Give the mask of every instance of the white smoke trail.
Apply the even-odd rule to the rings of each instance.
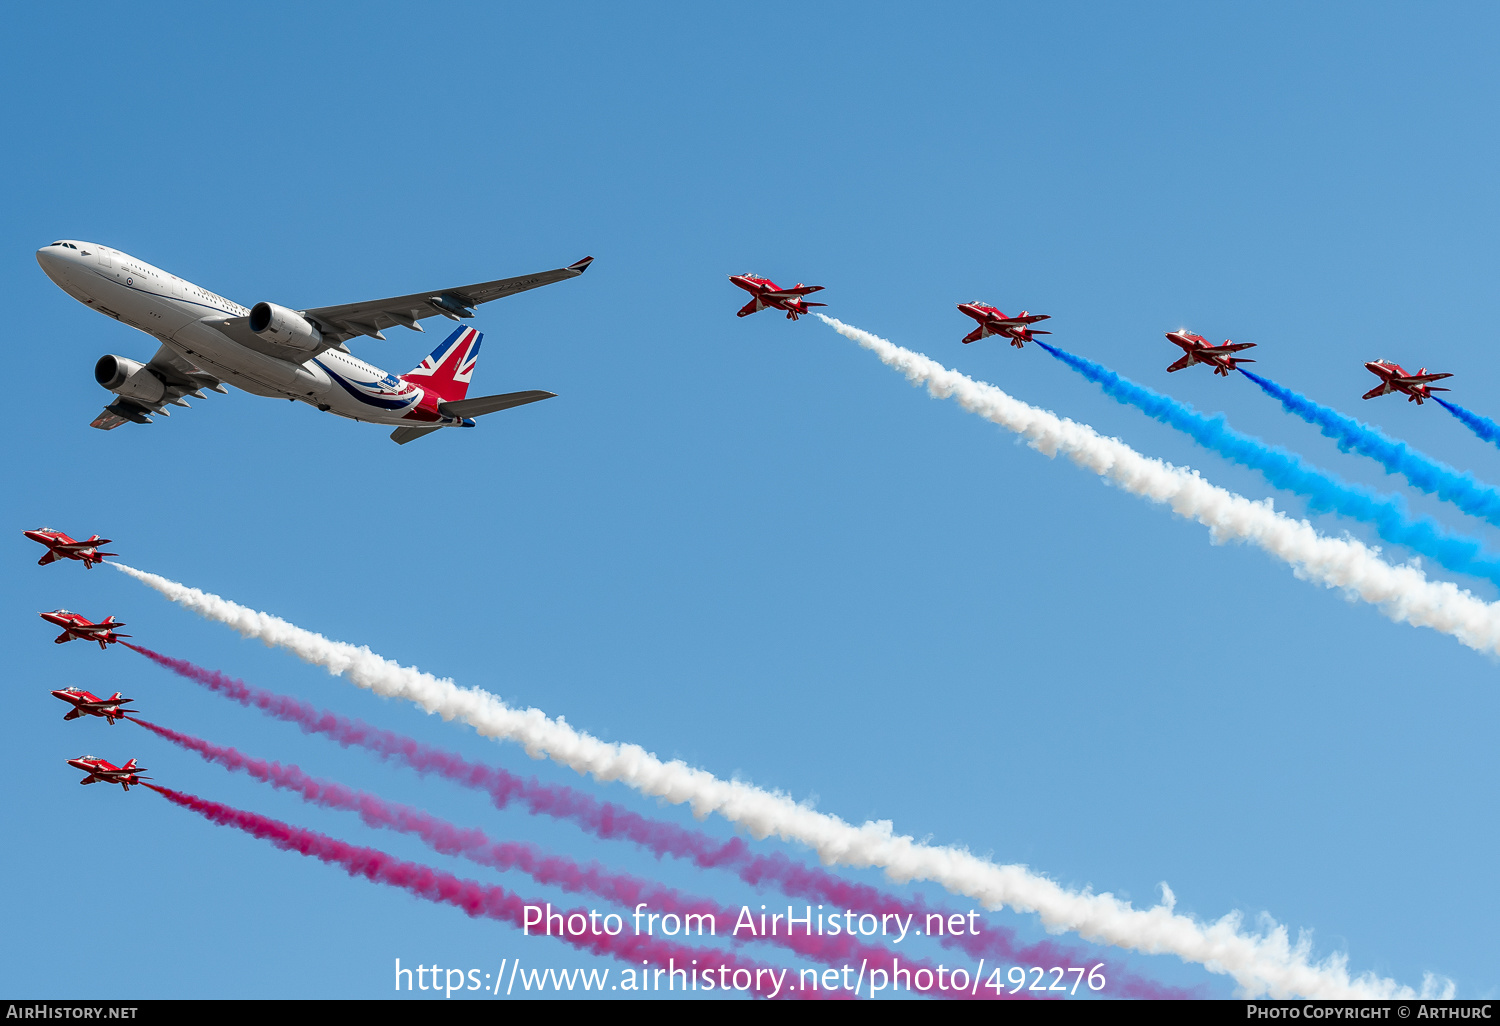
[[[1307,521],[1297,521],[1275,511],[1270,500],[1253,501],[1207,482],[1195,471],[1142,455],[1118,439],[1103,437],[1093,429],[1019,401],[993,385],[974,380],[931,359],[822,314],[816,314],[839,333],[873,351],[885,364],[903,372],[913,385],[925,385],[934,398],[953,398],[964,408],[1025,438],[1032,447],[1052,458],[1060,454],[1127,491],[1170,506],[1174,512],[1210,527],[1212,541],[1240,540],[1254,544],[1291,565],[1296,576],[1345,591],[1346,596],[1375,605],[1391,620],[1436,629],[1479,651],[1500,655],[1500,604],[1490,604],[1451,583],[1429,580],[1417,566],[1389,564],[1373,549],[1352,538],[1335,539],[1319,534]]]
[[[647,795],[688,804],[700,819],[714,811],[761,838],[772,834],[813,847],[824,863],[883,868],[894,881],[931,880],[992,910],[1007,906],[1023,912],[1036,912],[1051,932],[1074,931],[1089,940],[1148,953],[1170,953],[1233,977],[1247,995],[1326,998],[1392,998],[1417,996],[1412,989],[1370,974],[1351,978],[1345,957],[1335,953],[1321,963],[1312,963],[1310,938],[1291,943],[1286,928],[1267,920],[1262,934],[1246,934],[1237,911],[1207,925],[1174,912],[1171,892],[1164,887],[1164,903],[1141,911],[1107,893],[1072,892],[1020,865],[999,865],[957,848],[927,845],[895,833],[889,820],[857,826],[741,781],[724,781],[680,761],[665,763],[639,746],[603,742],[535,709],[513,710],[495,695],[386,660],[366,647],[333,641],[272,616],[150,573],[112,563],[175,602],[269,645],[280,647],[378,694],[406,698],[446,719],[460,718],[484,735],[516,741],[534,758],[547,757],[603,781],[619,780]],[[1429,976],[1422,995],[1441,996],[1441,982]]]

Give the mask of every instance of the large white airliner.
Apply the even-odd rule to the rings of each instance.
[[[60,288],[89,307],[158,338],[162,345],[148,363],[106,354],[94,367],[98,383],[118,396],[90,425],[107,431],[127,422],[150,423],[153,415],[169,416],[167,405],[187,406],[184,396],[203,398],[203,388],[226,393],[225,383],[258,395],[302,401],[349,419],[396,426],[391,436],[399,445],[443,427],[473,426],[475,417],[554,396],[538,390],[465,398],[483,335],[460,321],[473,316],[472,306],[583,274],[593,259],[589,256],[567,267],[517,277],[378,300],[297,311],[263,301],[248,309],[122,252],[94,243],[63,239],[37,251],[42,269]],[[404,375],[392,375],[352,356],[343,343],[360,335],[383,340],[382,329],[398,325],[421,331],[418,321],[439,314],[461,323],[420,365]]]

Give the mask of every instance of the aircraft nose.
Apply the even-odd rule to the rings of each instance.
[[[64,274],[64,269],[66,265],[65,255],[66,251],[56,246],[48,246],[40,249],[36,252],[37,262],[47,276],[57,282]]]

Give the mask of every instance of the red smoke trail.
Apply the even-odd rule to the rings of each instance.
[[[772,885],[789,895],[829,904],[839,909],[877,909],[914,915],[924,930],[928,914],[946,917],[953,911],[934,908],[918,897],[903,900],[867,885],[850,883],[827,871],[806,866],[782,854],[754,855],[742,837],[721,842],[701,833],[652,819],[566,786],[545,784],[496,767],[472,762],[456,754],[362,722],[319,709],[298,699],[257,688],[224,674],[126,642],[120,642],[167,669],[249,707],[298,725],[304,732],[324,734],[343,746],[358,745],[388,760],[396,760],[421,773],[434,773],[461,785],[487,792],[498,809],[519,801],[532,813],[568,820],[601,839],[628,840],[660,856],[688,859],[700,867],[727,869],[754,886]],[[1048,941],[1022,946],[1012,930],[990,924],[980,934],[941,935],[938,941],[972,956],[1030,966],[1076,966],[1097,964],[1086,952]],[[1203,997],[1197,990],[1170,987],[1130,975],[1116,967],[1109,986],[1110,993],[1134,998],[1183,999]]]
[[[472,917],[488,917],[522,929],[525,905],[535,905],[500,887],[466,880],[427,866],[401,860],[374,849],[349,844],[317,832],[300,828],[270,818],[148,783],[144,784],[175,804],[198,813],[216,824],[235,827],[281,848],[341,866],[349,874],[403,889],[426,900],[458,907]],[[647,962],[666,969],[670,959],[677,967],[706,964],[715,957],[731,972],[740,969],[749,970],[753,979],[756,969],[776,972],[768,965],[738,958],[717,949],[698,949],[624,931],[615,936],[589,933],[559,937],[574,947],[636,963]],[[801,992],[782,988],[782,996],[838,996],[838,991]],[[562,913],[565,918],[578,913],[588,920],[588,910],[574,909]],[[759,984],[757,993],[768,989]]]
[[[633,909],[639,903],[680,915],[709,914],[718,922],[736,923],[737,911],[640,878],[608,872],[596,863],[584,867],[566,857],[550,855],[531,844],[493,841],[480,830],[460,828],[416,808],[387,801],[372,794],[310,776],[295,766],[266,761],[132,716],[126,718],[168,740],[230,770],[240,770],[273,787],[294,792],[311,804],[358,813],[367,825],[416,835],[439,853],[462,856],[483,865],[502,870],[518,869],[536,880],[574,893],[585,891]],[[893,969],[891,950],[862,943],[847,935],[778,936],[761,938],[828,965],[839,966],[861,958],[873,968]],[[936,977],[936,966],[919,960],[906,960],[908,970],[928,969]],[[938,991],[930,996],[950,997],[970,995]]]

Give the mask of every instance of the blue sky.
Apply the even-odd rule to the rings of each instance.
[[[122,688],[157,722],[429,808],[442,816],[746,904],[768,900],[731,878],[691,872],[396,772],[201,693],[126,650],[54,645],[37,609],[118,615],[150,647],[685,824],[692,818],[375,697],[182,611],[108,568],[38,567],[25,527],[106,533],[126,561],[559,716],[582,729],[805,798],[848,820],[891,819],[898,829],[1150,905],[1165,879],[1184,910],[1209,919],[1236,909],[1312,930],[1316,950],[1413,985],[1437,971],[1474,997],[1500,989],[1493,958],[1496,663],[1432,632],[1396,625],[1243,546],[1211,546],[1205,530],[1041,456],[952,405],[934,402],[817,321],[732,316],[744,298],[725,277],[743,271],[825,285],[830,313],[1296,514],[1301,503],[1108,398],[1035,347],[963,346],[962,300],[1051,313],[1055,341],[1360,482],[1400,489],[1372,463],[1345,454],[1242,381],[1165,372],[1173,328],[1259,343],[1257,369],[1494,483],[1500,456],[1436,406],[1361,400],[1374,357],[1454,372],[1454,400],[1497,416],[1494,10],[1481,5],[782,6],[718,10],[584,5],[549,12],[487,5],[21,10],[12,19],[0,260],[15,373],[3,502],[11,567],[0,589],[13,689],[0,734],[10,760],[0,983],[37,996],[383,996],[394,959],[484,967],[516,954],[568,967],[588,960],[208,825],[145,792],[79,787],[66,757],[137,755],[160,782],[480,877],[484,875],[202,764],[128,725],[63,721],[51,687]],[[544,387],[560,397],[397,448],[382,430],[237,392],[107,435],[87,427],[108,396],[91,378],[100,354],[148,358],[156,343],[77,304],[40,273],[33,252],[57,237],[108,243],[245,304],[328,305],[597,259],[586,276],[481,308],[478,394]],[[395,373],[417,364],[436,339],[395,330],[354,350]],[[1229,984],[1195,966],[1109,951],[1099,957],[1226,996]],[[1411,506],[1500,546],[1489,527],[1412,492]],[[1362,524],[1321,516],[1320,529],[1374,538]],[[1031,917],[1001,912],[991,921],[1040,936]]]

